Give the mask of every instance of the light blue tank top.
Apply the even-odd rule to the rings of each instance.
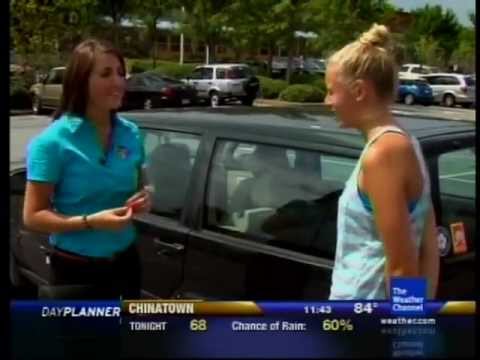
[[[335,262],[332,277],[330,300],[374,299],[379,300],[386,299],[385,275],[384,275],[386,260],[383,242],[380,238],[376,228],[374,217],[372,212],[365,208],[358,190],[358,177],[363,157],[372,143],[387,132],[396,132],[408,135],[397,127],[389,126],[383,128],[369,140],[365,146],[353,172],[347,182],[338,204],[337,239]],[[430,196],[430,182],[427,168],[417,139],[409,136],[419,162],[423,178],[423,188],[421,196],[416,202],[415,207],[410,212],[411,235],[418,250],[421,245],[426,218],[431,205]]]

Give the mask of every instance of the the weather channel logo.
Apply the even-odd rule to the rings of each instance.
[[[391,285],[392,313],[399,315],[399,314],[406,315],[420,315],[424,314],[424,304],[426,296],[426,287],[427,283],[425,278],[392,278]]]

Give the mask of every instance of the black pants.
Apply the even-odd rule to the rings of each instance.
[[[140,299],[141,268],[137,246],[133,245],[110,259],[98,259],[79,255],[57,249],[50,255],[51,266],[52,286],[47,286],[44,290],[43,296],[40,290],[39,297],[63,299],[117,299],[121,297],[125,299]]]

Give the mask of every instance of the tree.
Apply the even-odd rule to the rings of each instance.
[[[157,25],[160,19],[171,12],[175,4],[174,0],[135,0],[133,4],[131,14],[130,12],[131,17],[141,20],[146,25],[151,43],[150,49],[151,49],[152,64],[155,69],[156,64],[157,44],[157,33],[158,35]]]
[[[99,16],[108,16],[112,20],[113,26],[113,41],[115,46],[119,46],[119,30],[121,21],[126,15],[134,10],[134,0],[101,0],[97,2],[97,8]]]
[[[316,51],[326,55],[333,51],[338,49],[357,38],[362,32],[367,30],[374,22],[383,23],[393,16],[397,9],[384,0],[311,0],[310,10],[314,15],[312,20],[315,31],[318,35],[313,45]]]
[[[441,49],[440,49],[437,41],[430,37],[422,36],[415,44],[416,53],[418,61],[422,64],[428,64],[432,66],[441,66]]]
[[[96,5],[96,0],[62,0],[52,1],[30,0],[16,0],[10,2],[12,39],[17,53],[23,57],[30,65],[37,69],[44,70],[50,66],[57,65],[62,62],[62,44],[69,42],[79,33],[87,33],[89,28],[93,21],[91,9]],[[77,16],[72,16],[74,12]]]
[[[268,70],[270,73],[274,47],[278,46],[286,46],[288,53],[288,66],[286,76],[288,82],[290,79],[292,59],[295,42],[295,32],[299,30],[308,30],[309,17],[311,13],[308,9],[310,1],[306,0],[236,0],[224,9],[223,13],[220,17],[224,25],[232,28],[230,39],[237,48],[244,49],[258,48],[260,46],[264,46],[268,48]]]
[[[415,21],[412,27],[407,33],[405,37],[408,44],[407,46],[412,52],[415,48],[415,44],[419,41],[422,36],[431,38],[436,40],[442,52],[441,57],[445,66],[450,62],[450,58],[457,46],[461,29],[460,25],[455,14],[449,9],[445,10],[440,6],[431,6],[427,5],[423,8],[418,9],[413,12],[415,17]]]
[[[181,16],[179,19],[182,23],[181,31],[185,32],[188,36],[198,42],[205,43],[209,55],[207,61],[215,61],[215,46],[220,40],[225,38],[223,25],[221,20],[223,9],[231,3],[231,0],[179,0],[177,6],[184,6],[186,11],[185,16]]]
[[[471,12],[470,19],[473,27],[462,27],[459,37],[459,43],[457,48],[452,55],[452,62],[459,65],[464,71],[473,72],[475,68],[475,59],[476,55],[475,50],[476,45],[475,24],[475,14]]]
[[[475,12],[471,12],[468,14],[469,18],[469,19],[473,27],[476,28],[476,19]]]

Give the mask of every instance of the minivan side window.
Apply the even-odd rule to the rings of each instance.
[[[223,140],[216,143],[212,167],[208,179],[204,224],[207,229],[252,241],[315,255],[333,258],[336,240],[336,221],[337,201],[347,179],[355,164],[353,160],[330,156],[314,151],[262,144]]]
[[[439,85],[441,84],[440,79],[438,76],[427,76],[429,77],[425,77],[426,81],[431,85]]]
[[[460,85],[460,82],[458,78],[451,76],[444,78],[444,84],[453,85]]]
[[[185,198],[189,185],[193,167],[195,163],[200,140],[198,135],[188,133],[142,129],[147,166],[146,170],[147,180],[154,187],[154,191],[152,205],[152,213],[176,219],[180,219],[185,203]]]

